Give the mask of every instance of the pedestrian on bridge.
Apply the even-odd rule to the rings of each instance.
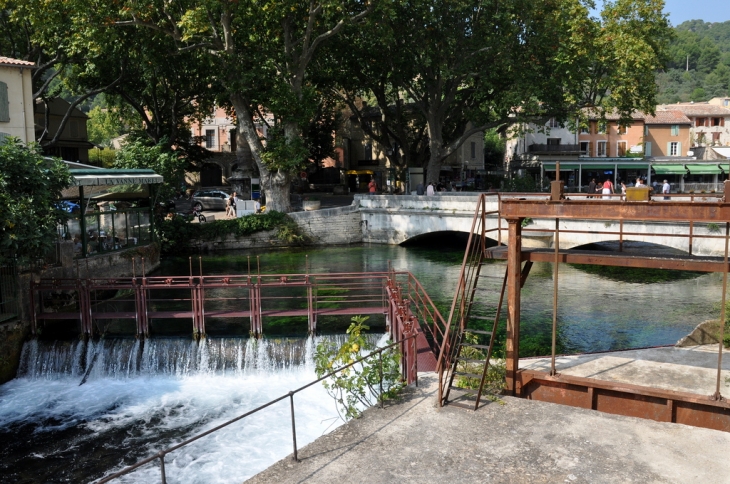
[[[671,191],[671,187],[667,180],[666,179],[663,181],[662,192],[665,196],[664,195],[664,200],[669,200],[670,198],[671,197],[667,196],[670,192]]]
[[[611,181],[607,178],[605,182],[603,183],[602,188],[602,194],[605,195],[609,195],[613,194],[613,185]]]
[[[587,190],[588,194],[589,194],[587,198],[594,198],[593,194],[595,194],[597,190],[596,189],[596,181],[594,177],[590,182]]]

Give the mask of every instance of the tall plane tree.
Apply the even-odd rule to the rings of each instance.
[[[301,132],[314,115],[318,106],[317,91],[309,80],[311,64],[322,44],[336,37],[343,27],[364,18],[371,10],[369,4],[357,1],[311,0],[307,2],[292,0],[255,2],[246,0],[233,2],[221,0],[153,0],[145,2],[128,0],[119,3],[117,25],[148,29],[164,33],[176,41],[179,51],[197,50],[207,53],[214,62],[214,70],[208,74],[221,82],[239,123],[239,132],[247,141],[260,172],[269,209],[285,212],[290,211],[289,193],[292,175],[305,163],[308,152]],[[256,128],[256,117],[263,112],[272,113],[277,123],[264,144]]]

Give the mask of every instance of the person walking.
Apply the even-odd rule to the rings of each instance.
[[[602,188],[602,194],[605,195],[609,195],[613,194],[613,185],[611,181],[607,178],[605,182],[603,183]]]
[[[664,200],[669,200],[670,198],[671,197],[667,196],[670,192],[671,191],[671,187],[667,180],[666,179],[663,181],[662,192],[665,196],[664,195]]]
[[[587,198],[594,198],[594,196],[596,192],[596,181],[594,177],[590,182],[588,186],[587,192],[589,194]]]

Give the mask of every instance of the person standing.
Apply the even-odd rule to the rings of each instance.
[[[626,188],[627,188],[624,182],[622,180],[621,185],[621,191],[622,195],[626,195]]]
[[[370,195],[371,194],[372,195],[376,194],[377,189],[377,185],[374,179],[372,177],[368,185]]]
[[[587,198],[594,198],[594,196],[593,196],[596,192],[596,181],[594,177],[590,182],[588,186],[588,194],[589,194]]]
[[[611,181],[607,178],[602,187],[602,194],[605,195],[609,195],[613,194],[613,185]]]
[[[671,187],[667,180],[666,179],[663,181],[662,192],[665,196],[664,195],[664,200],[669,200],[670,198],[671,197],[667,196],[670,192],[671,191]]]
[[[426,191],[426,195],[429,196],[433,196],[435,193],[433,183],[429,183],[427,188]]]

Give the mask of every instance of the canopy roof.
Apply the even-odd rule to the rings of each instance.
[[[652,164],[652,168],[656,174],[668,174],[683,175],[687,173],[686,167],[682,164]]]
[[[121,185],[143,184],[157,184],[163,182],[163,176],[156,174],[152,169],[72,169],[70,171],[73,179],[72,186],[79,186]]]
[[[713,174],[721,174],[722,170],[718,164],[687,164],[686,167],[692,175]]]

